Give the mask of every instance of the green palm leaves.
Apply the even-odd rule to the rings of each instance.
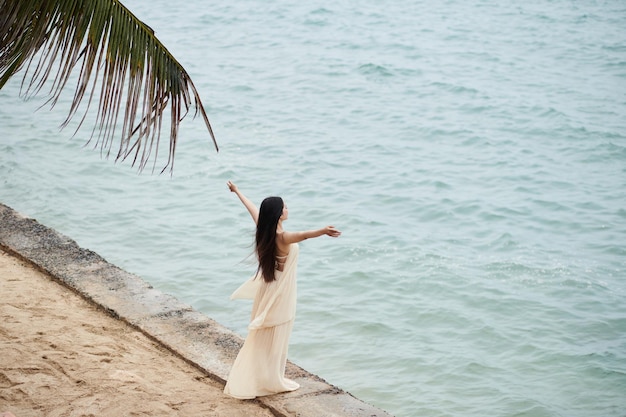
[[[119,142],[115,160],[131,158],[142,171],[152,158],[154,170],[159,151],[159,141],[164,114],[170,114],[170,135],[168,155],[163,171],[172,170],[179,125],[192,106],[201,114],[217,151],[217,144],[208,119],[197,91],[187,72],[157,39],[153,31],[116,0],[0,0],[0,88],[19,70],[26,66],[21,93],[29,96],[38,93],[50,78],[54,77],[49,91],[51,104],[55,105],[75,66],[80,66],[73,101],[65,125],[80,111],[83,115],[78,127],[85,121],[93,101],[99,101],[91,139],[108,157],[112,152],[114,143]],[[82,101],[88,91],[88,101]]]

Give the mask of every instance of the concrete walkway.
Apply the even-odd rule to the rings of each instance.
[[[71,239],[23,215],[0,203],[0,247],[7,252],[28,262],[116,318],[126,322],[204,372],[213,379],[224,384],[231,366],[243,342],[242,338],[213,320],[170,295],[164,294],[141,279],[109,263],[97,254],[89,250],[81,248]],[[286,373],[287,377],[298,382],[302,388],[294,392],[264,397],[257,399],[276,416],[320,417],[327,416],[390,416],[386,412],[363,402],[337,387],[331,385],[319,377],[289,362]]]

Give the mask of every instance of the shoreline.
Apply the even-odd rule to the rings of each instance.
[[[222,389],[231,366],[243,341],[241,337],[218,323],[175,298],[156,289],[137,276],[129,273],[111,264],[94,252],[80,247],[71,239],[27,217],[0,203],[0,249],[27,268],[31,266],[53,282],[59,283],[65,291],[72,292],[94,309],[104,311],[108,317],[127,326],[176,358],[184,362]],[[257,398],[253,401],[258,409],[276,416],[318,417],[323,416],[390,416],[386,412],[370,405],[288,361],[286,376],[297,381],[301,387],[298,391]],[[0,411],[10,411],[10,405],[0,404]],[[3,399],[4,385],[0,380],[0,399]],[[2,287],[12,281],[2,276]],[[228,415],[257,415],[253,414],[238,414],[234,408]],[[232,400],[242,404],[250,405],[250,401]],[[225,400],[231,398],[221,393]]]

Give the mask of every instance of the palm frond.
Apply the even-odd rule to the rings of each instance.
[[[218,148],[210,123],[197,91],[187,72],[156,37],[153,31],[116,0],[0,0],[0,89],[14,75],[25,67],[21,94],[27,97],[38,94],[45,85],[50,85],[49,100],[52,106],[56,104],[74,69],[80,67],[76,88],[65,126],[84,108],[77,130],[82,126],[95,96],[99,102],[90,141],[95,139],[95,146],[108,156],[112,150],[113,144],[119,142],[115,160],[130,158],[143,170],[152,158],[156,165],[163,118],[169,106],[170,122],[170,136],[167,162],[162,172],[168,168],[172,170],[180,123],[193,105],[202,116],[216,149]],[[121,134],[118,133],[121,112]],[[82,102],[88,92],[87,104]]]

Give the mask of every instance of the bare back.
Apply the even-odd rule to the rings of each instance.
[[[284,232],[277,232],[276,239],[277,252],[276,259],[276,269],[279,271],[283,271],[286,259],[289,254],[289,244],[285,243],[284,236]]]

